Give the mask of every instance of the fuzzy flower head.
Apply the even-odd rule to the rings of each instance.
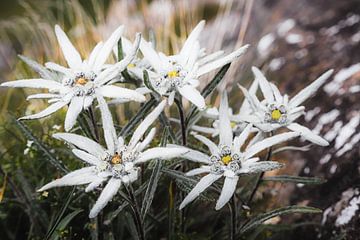
[[[100,105],[104,132],[105,141],[107,147],[105,148],[96,142],[88,138],[76,134],[68,133],[60,133],[54,134],[55,138],[60,139],[76,147],[72,151],[76,156],[90,166],[71,172],[66,175],[47,184],[37,191],[43,191],[55,187],[87,184],[86,192],[91,191],[100,186],[104,182],[108,181],[91,211],[88,217],[92,218],[96,216],[116,194],[122,184],[128,184],[137,180],[140,169],[139,165],[152,159],[167,159],[179,156],[189,151],[185,148],[179,147],[156,147],[147,149],[149,144],[155,136],[155,128],[152,128],[143,141],[139,141],[151,124],[155,121],[166,105],[165,101],[159,104],[143,121],[134,132],[129,142],[125,143],[123,137],[117,137],[110,112],[103,97],[98,97],[99,107]]]
[[[309,129],[294,122],[305,113],[305,107],[300,105],[315,93],[320,86],[322,86],[332,73],[334,70],[329,70],[323,74],[311,84],[302,90],[291,99],[289,100],[288,94],[282,95],[277,87],[266,79],[259,69],[253,66],[252,70],[259,85],[265,100],[260,101],[255,94],[256,93],[249,92],[241,86],[239,86],[248,100],[254,112],[251,116],[244,116],[245,120],[253,124],[262,131],[269,132],[277,129],[281,127],[285,127],[295,132],[299,132],[306,139],[318,145],[327,146],[328,142],[319,136],[315,134]]]
[[[45,64],[47,68],[60,74],[60,79],[32,79],[20,80],[3,83],[2,86],[11,87],[40,88],[48,89],[50,93],[30,95],[27,99],[37,99],[41,98],[48,99],[48,103],[53,103],[47,108],[39,113],[23,117],[20,119],[36,119],[48,116],[63,107],[69,105],[65,120],[65,130],[69,131],[74,125],[78,116],[83,109],[86,109],[92,105],[94,99],[98,96],[117,98],[127,101],[145,101],[145,97],[141,94],[135,91],[108,84],[110,80],[116,77],[130,62],[135,56],[140,43],[141,37],[139,33],[132,48],[132,54],[130,54],[123,60],[113,65],[106,65],[105,63],[109,56],[115,44],[119,41],[123,28],[122,26],[115,30],[114,32],[105,43],[99,42],[91,53],[88,59],[82,60],[80,55],[61,28],[56,24],[55,31],[58,41],[69,67],[64,67],[55,63],[49,62]]]
[[[206,164],[198,168],[190,171],[186,174],[190,176],[207,173],[197,184],[186,197],[180,205],[180,209],[184,207],[193,200],[208,187],[217,180],[223,177],[225,178],[223,187],[219,198],[216,205],[216,210],[218,210],[226,204],[234,193],[240,175],[268,171],[281,168],[282,164],[272,161],[259,161],[259,158],[254,156],[265,149],[272,146],[299,136],[299,133],[284,133],[258,141],[252,141],[246,146],[245,150],[241,151],[243,146],[250,135],[252,128],[251,124],[246,127],[239,136],[233,137],[228,111],[227,95],[223,93],[220,109],[220,125],[219,144],[217,145],[207,138],[200,135],[194,135],[197,139],[207,146],[211,154],[210,156],[201,152],[195,150],[191,150],[182,157],[196,162],[200,162]]]
[[[155,90],[160,95],[169,97],[169,103],[172,104],[176,91],[195,105],[201,110],[205,108],[205,100],[197,89],[199,82],[199,77],[209,72],[225,65],[231,62],[243,54],[247,48],[247,45],[226,56],[221,56],[223,52],[218,52],[205,56],[203,55],[204,49],[200,48],[199,37],[205,25],[205,21],[201,21],[190,34],[179,53],[171,56],[167,56],[161,52],[157,52],[153,49],[152,45],[144,40],[141,43],[140,48],[145,58],[151,65],[152,69],[149,73],[151,88]]]

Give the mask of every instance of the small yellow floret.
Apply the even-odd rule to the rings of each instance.
[[[168,77],[172,78],[179,77],[179,75],[178,71],[172,70],[174,71],[170,71],[167,73]]]
[[[130,68],[134,68],[135,66],[135,64],[131,63],[130,64],[129,63],[127,67]]]
[[[118,164],[122,162],[121,156],[117,153],[114,153],[116,154],[112,157],[111,162],[113,164]]]
[[[231,122],[230,124],[232,129],[233,128],[236,126],[236,122]]]
[[[85,78],[79,78],[77,79],[76,80],[76,84],[83,85],[84,85],[89,81]]]
[[[233,158],[229,155],[225,155],[227,156],[223,156],[221,159],[222,161],[226,166],[232,159]]]
[[[282,114],[280,110],[278,109],[276,109],[271,112],[271,116],[272,120],[279,120],[281,118]]]

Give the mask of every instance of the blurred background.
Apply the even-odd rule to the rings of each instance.
[[[17,1],[1,0],[0,5],[0,82],[25,78],[38,77],[16,55],[21,54],[42,63],[49,61],[65,64],[54,35],[53,28],[55,24],[61,25],[84,57],[91,50],[97,41],[104,39],[120,24],[125,24],[127,37],[133,39],[136,32],[142,32],[147,40],[152,32],[156,37],[157,49],[169,54],[177,51],[192,28],[202,19],[207,19],[207,25],[200,39],[209,53],[223,48],[227,53],[244,44],[250,44],[251,48],[243,58],[232,65],[222,86],[232,93],[230,102],[237,110],[243,98],[236,86],[237,82],[247,87],[253,79],[249,68],[254,65],[262,69],[270,81],[276,82],[282,91],[292,95],[307,85],[327,69],[334,68],[335,73],[312,99],[306,103],[308,112],[300,121],[326,138],[331,144],[327,147],[312,146],[308,152],[293,152],[276,159],[286,163],[287,167],[281,173],[304,176],[322,177],[327,181],[321,185],[307,186],[279,183],[263,186],[256,197],[263,209],[296,204],[313,206],[324,210],[323,214],[313,215],[294,215],[273,219],[254,239],[335,239],[359,239],[360,231],[360,132],[360,2],[356,0],[195,0],[152,0],[95,1],[89,0],[54,1],[48,0]],[[47,103],[39,100],[26,102],[26,97],[31,90],[0,89],[0,223],[1,239],[42,239],[50,222],[54,221],[63,204],[60,200],[73,195],[70,189],[52,191],[47,194],[37,194],[35,190],[45,182],[62,174],[49,164],[43,152],[37,150],[14,122],[15,118],[44,109]],[[69,169],[78,167],[69,153],[59,149],[64,146],[50,137],[53,132],[61,131],[64,112],[58,112],[55,117],[25,123],[44,145],[50,145]],[[96,220],[89,221],[86,210],[70,216],[59,231],[58,238],[67,239],[97,239]],[[214,230],[201,221],[193,230],[193,239],[209,239]],[[85,197],[78,192],[73,198],[69,211],[83,208],[95,200],[94,196]],[[131,107],[118,106],[116,110],[119,123],[125,121],[122,116],[131,114]],[[125,215],[117,217],[114,224],[102,227],[109,229],[116,228],[115,222],[124,221]],[[155,228],[153,239],[161,239],[163,230]],[[212,76],[208,76],[202,80],[203,87]],[[274,228],[275,223],[283,228]],[[114,234],[113,239],[122,239]]]

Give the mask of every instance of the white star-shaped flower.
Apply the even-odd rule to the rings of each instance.
[[[150,82],[154,90],[161,95],[169,97],[169,104],[172,104],[176,92],[180,93],[185,98],[194,104],[201,110],[205,108],[205,100],[197,89],[199,82],[199,77],[211,71],[230,63],[243,54],[248,47],[248,45],[242,47],[227,56],[221,56],[223,52],[217,52],[204,57],[198,40],[199,36],[205,25],[205,21],[201,21],[194,29],[189,36],[183,46],[180,52],[176,55],[168,56],[160,52],[156,52],[153,48],[151,44],[143,40],[140,45],[140,49],[144,56],[152,67],[152,71],[149,71]]]
[[[134,132],[127,145],[122,137],[117,138],[111,114],[105,101],[101,96],[97,96],[101,111],[104,131],[105,140],[107,147],[106,149],[96,142],[88,138],[78,135],[70,133],[60,133],[54,134],[55,138],[63,140],[76,147],[72,151],[76,156],[90,166],[79,169],[49,183],[42,187],[37,191],[44,191],[54,187],[80,185],[88,184],[85,191],[88,192],[93,190],[104,182],[108,181],[90,212],[89,217],[93,218],[104,208],[117,192],[122,184],[128,184],[137,180],[140,169],[139,164],[146,162],[152,159],[168,159],[181,156],[189,151],[187,148],[178,147],[156,147],[147,149],[149,144],[155,136],[156,129],[153,127],[143,141],[139,141],[149,127],[158,117],[166,105],[165,101],[161,102],[143,121]]]
[[[108,84],[109,81],[116,77],[119,73],[125,69],[135,56],[140,43],[141,37],[138,33],[135,42],[132,48],[132,54],[128,54],[126,58],[116,64],[110,65],[105,65],[105,63],[111,53],[114,46],[120,38],[123,30],[122,26],[115,30],[114,32],[105,43],[99,42],[92,51],[88,59],[82,60],[80,55],[61,28],[56,24],[55,29],[56,36],[65,58],[68,64],[69,68],[61,66],[55,63],[49,62],[45,64],[46,67],[61,74],[61,79],[29,79],[12,81],[1,84],[1,86],[12,87],[35,88],[41,88],[48,89],[51,93],[30,95],[27,99],[36,99],[40,98],[49,99],[49,103],[53,103],[49,107],[39,113],[23,117],[20,119],[36,119],[48,116],[63,107],[69,104],[65,120],[65,130],[68,131],[73,127],[80,112],[92,105],[93,100],[98,96],[121,99],[125,101],[136,101],[141,102],[145,101],[145,97],[136,91]]]
[[[329,144],[326,140],[312,132],[311,130],[295,122],[299,117],[305,113],[305,107],[300,105],[314,94],[317,90],[329,77],[332,74],[333,70],[327,71],[312,83],[297,94],[290,100],[289,99],[288,95],[282,95],[277,87],[266,79],[259,69],[253,66],[252,70],[259,84],[262,93],[264,97],[263,101],[259,100],[254,93],[249,92],[241,86],[239,86],[248,100],[250,102],[254,112],[251,116],[242,116],[249,122],[253,124],[262,131],[269,132],[277,129],[281,127],[286,127],[292,131],[301,133],[301,136],[314,143],[322,146],[326,146]]]
[[[256,142],[253,141],[247,145],[244,151],[241,151],[242,146],[244,145],[250,134],[253,126],[250,124],[245,128],[239,136],[233,137],[228,111],[227,94],[223,94],[220,107],[220,126],[219,145],[217,145],[207,138],[200,135],[195,135],[196,138],[208,147],[211,154],[210,156],[198,151],[189,149],[189,152],[183,155],[182,157],[192,161],[199,162],[205,164],[199,168],[194,169],[186,173],[187,177],[200,174],[209,173],[202,178],[185,198],[179,207],[181,209],[191,202],[208,187],[221,177],[225,178],[223,187],[219,198],[216,205],[216,210],[220,209],[227,203],[234,193],[240,175],[245,174],[249,174],[273,170],[283,167],[281,163],[270,161],[259,161],[259,158],[254,156],[265,149],[277,144],[287,141],[300,135],[299,133],[291,132],[279,134]]]

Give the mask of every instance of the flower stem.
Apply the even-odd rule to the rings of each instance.
[[[235,194],[234,194],[231,199],[231,200],[228,205],[230,210],[230,229],[231,229],[230,234],[230,238],[231,240],[235,240],[236,235],[237,231],[237,212],[236,199]]]
[[[95,118],[95,115],[93,109],[93,105],[90,107],[89,107],[88,111],[90,119],[91,119],[92,127],[94,131],[95,137],[98,143],[99,141],[99,133],[97,125]]]
[[[129,203],[131,207],[133,214],[134,219],[136,224],[137,232],[138,230],[138,235],[140,240],[145,240],[145,233],[143,223],[141,219],[140,210],[135,197],[134,191],[131,184],[128,185],[124,184],[126,190],[129,196]]]
[[[181,126],[182,138],[182,142],[183,146],[186,146],[187,142],[186,133],[186,128],[185,117],[182,104],[180,99],[176,98],[174,100],[175,104],[176,103],[179,113]]]

